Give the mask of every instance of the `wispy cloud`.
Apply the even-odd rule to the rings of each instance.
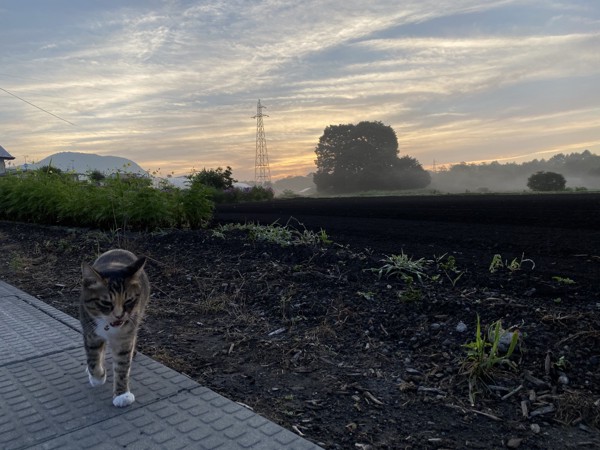
[[[268,107],[265,123],[274,176],[313,170],[314,148],[322,131],[328,124],[380,120],[396,129],[402,150],[427,163],[433,159],[452,161],[489,159],[599,142],[598,113],[600,70],[600,12],[586,1],[508,0],[482,2],[478,0],[414,0],[405,2],[311,1],[302,2],[262,1],[113,1],[72,6],[68,13],[39,0],[34,13],[17,3],[0,11],[0,86],[77,125],[72,127],[13,99],[0,97],[0,119],[6,127],[1,144],[16,154],[35,155],[39,159],[55,151],[83,151],[128,156],[150,169],[186,171],[193,167],[233,166],[238,179],[252,178],[254,159],[254,108],[259,97]]]

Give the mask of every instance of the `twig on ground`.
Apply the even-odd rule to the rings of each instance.
[[[467,409],[458,405],[448,404],[445,405],[453,409],[456,409],[464,413],[470,412],[484,416],[495,421],[502,421],[502,419],[496,416],[489,413],[487,413],[474,409]]]
[[[502,400],[505,400],[511,397],[523,389],[524,386],[522,384],[510,392],[501,397]]]

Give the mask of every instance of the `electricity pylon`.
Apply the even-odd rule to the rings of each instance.
[[[252,117],[257,119],[256,139],[255,175],[255,181],[257,185],[263,185],[270,184],[271,180],[268,155],[263,121],[263,117],[268,117],[268,115],[262,113],[262,109],[267,107],[261,105],[260,98],[257,105],[257,114]]]

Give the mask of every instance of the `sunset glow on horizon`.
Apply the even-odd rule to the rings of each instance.
[[[284,2],[274,1],[113,0],[93,2],[27,0],[0,6],[0,119],[3,131],[0,144],[16,157],[14,164],[40,160],[56,152],[80,152],[127,157],[150,171],[185,175],[196,169],[231,166],[237,180],[253,180],[257,99],[266,106],[264,123],[272,178],[314,172],[315,148],[326,126],[364,121],[380,121],[397,131],[400,155],[411,155],[428,168],[465,162],[516,162],[587,150],[600,155],[600,5],[590,0],[443,0],[386,1],[367,3],[355,1]]]

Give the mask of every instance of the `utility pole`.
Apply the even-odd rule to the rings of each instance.
[[[255,181],[257,185],[263,185],[270,184],[271,180],[268,155],[263,121],[263,117],[268,117],[268,115],[262,113],[262,109],[267,107],[262,106],[259,98],[257,106],[257,114],[251,118],[256,118],[257,122],[256,135],[256,145],[255,168]]]

